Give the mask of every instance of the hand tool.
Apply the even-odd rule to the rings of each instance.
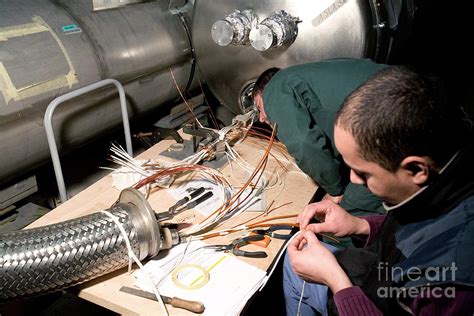
[[[294,228],[293,226],[287,225],[274,225],[276,226],[272,226],[267,229],[261,229],[253,230],[252,232],[258,235],[267,236],[278,239],[287,240],[291,238],[292,234],[293,233],[291,233]],[[279,231],[287,231],[287,233],[276,233]]]
[[[161,295],[163,302],[177,308],[188,310],[195,313],[203,313],[205,308],[201,302],[195,301],[191,301],[178,298],[174,297],[169,297]],[[125,286],[120,287],[120,291],[137,296],[145,298],[152,300],[157,301],[157,299],[154,293],[149,292],[129,287]]]
[[[213,196],[213,191],[209,191],[204,194],[196,199],[189,202],[187,204],[176,207],[170,208],[170,214],[174,215],[183,212],[184,210],[191,209],[195,207]],[[194,192],[190,194],[192,195]]]
[[[240,250],[240,246],[241,247],[247,244],[251,241],[261,240],[265,237],[262,235],[253,235],[237,239],[226,245],[212,245],[201,247],[207,249],[212,249],[216,251],[232,252],[236,256],[240,256],[254,258],[264,258],[268,255],[263,251],[252,252]]]
[[[155,214],[156,218],[158,221],[162,221],[169,220],[179,213],[180,213],[188,209],[191,209],[195,207],[199,204],[212,197],[214,192],[210,191],[204,194],[198,198],[186,204],[180,202],[181,201],[185,199],[186,198],[184,198],[177,202],[176,204],[169,208],[168,212],[163,212]],[[198,190],[202,189],[204,190],[204,188],[200,188],[200,189],[195,190],[191,195]],[[178,202],[183,205],[181,205],[177,206]],[[202,193],[203,191],[199,191]]]
[[[184,205],[191,200],[202,194],[205,190],[205,188],[204,187],[200,187],[176,202],[174,205],[169,208],[168,212],[171,214],[175,213],[176,209]]]

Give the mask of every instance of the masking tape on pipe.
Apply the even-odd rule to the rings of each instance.
[[[34,16],[31,23],[0,28],[0,41],[5,41],[12,38],[34,34],[48,31],[57,43],[61,51],[64,56],[69,67],[69,72],[65,75],[61,75],[52,79],[36,83],[20,88],[15,87],[4,65],[0,61],[0,90],[3,94],[5,101],[7,104],[12,100],[16,101],[41,94],[49,91],[56,90],[63,87],[67,87],[71,88],[73,84],[78,82],[73,64],[63,44],[56,33],[51,28],[40,16]]]
[[[5,41],[11,38],[28,35],[48,31],[48,28],[43,25],[33,22],[34,23],[30,23],[14,26],[12,26],[0,28],[0,41]]]

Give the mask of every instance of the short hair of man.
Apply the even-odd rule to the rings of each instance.
[[[427,156],[434,162],[434,168],[439,169],[454,155],[467,140],[470,134],[468,121],[464,118],[460,109],[455,106],[449,106],[440,90],[439,82],[424,77],[404,67],[398,66],[390,66],[375,74],[348,96],[336,116],[335,124],[350,133],[354,138],[358,147],[359,155],[367,161],[375,162],[387,170],[393,172],[398,170],[403,159],[409,156]]]
[[[264,71],[258,78],[255,83],[254,87],[252,91],[252,97],[255,99],[256,96],[263,93],[265,87],[271,79],[280,69],[281,68],[273,67]]]

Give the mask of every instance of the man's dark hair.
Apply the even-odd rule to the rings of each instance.
[[[412,156],[426,156],[432,159],[438,169],[446,163],[452,156],[466,141],[470,134],[468,125],[461,112],[457,107],[448,105],[440,89],[439,82],[421,76],[405,67],[395,66],[390,66],[375,74],[348,96],[336,116],[335,124],[347,131],[354,137],[358,146],[359,154],[363,159],[373,162],[392,172],[397,170],[405,157]]]
[[[259,76],[255,83],[254,87],[252,91],[252,98],[254,98],[258,95],[262,93],[263,93],[264,89],[267,84],[271,79],[280,69],[280,68],[273,67],[266,70]]]

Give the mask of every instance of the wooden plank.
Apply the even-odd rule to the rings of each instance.
[[[269,159],[266,170],[266,175],[270,180],[270,188],[266,191],[266,200],[267,206],[272,203],[272,208],[287,204],[272,212],[270,216],[293,214],[298,214],[309,201],[317,188],[313,181],[299,170],[292,160],[286,160],[281,150],[275,147],[272,151],[273,156]],[[79,296],[83,298],[121,314],[132,315],[155,315],[159,309],[158,303],[124,293],[119,291],[121,286],[133,286],[135,279],[123,269],[116,272],[81,285]],[[35,222],[29,228],[55,223],[85,215],[107,208],[117,200],[120,192],[112,186],[112,176],[109,174]],[[252,138],[247,139],[234,147],[245,161],[255,167],[263,154],[266,142]],[[238,258],[263,270],[267,270],[283,245],[283,241],[274,239],[265,250],[269,256],[263,259]],[[176,201],[162,189],[153,192],[148,200],[155,211],[165,210]],[[234,163],[232,165],[226,164],[221,170],[230,183],[235,186],[241,186],[248,175]],[[163,140],[137,157],[139,159],[158,159],[162,161],[170,161],[171,159],[158,155],[172,145],[174,140]],[[244,212],[237,218],[233,218],[219,229],[236,225],[256,216],[259,212]],[[174,315],[194,315],[188,311],[177,309],[167,305],[169,312]],[[187,211],[179,215],[189,218],[194,216],[196,220],[203,217],[194,211]],[[229,242],[223,237],[206,240],[211,243],[225,243]],[[277,162],[275,156],[279,159],[289,171],[285,172]],[[251,251],[261,250],[261,248],[252,245],[247,248]],[[173,219],[179,221],[180,217]]]

